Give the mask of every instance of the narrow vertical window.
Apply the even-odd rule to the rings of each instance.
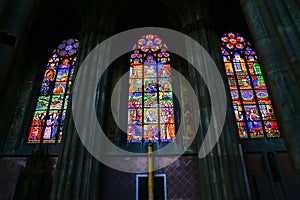
[[[62,132],[65,120],[65,117],[68,104],[74,69],[74,65],[76,60],[76,56],[79,46],[79,41],[75,39],[69,39],[63,41],[52,53],[52,55],[47,64],[44,75],[33,117],[27,142],[30,143],[60,143],[62,138]]]
[[[172,85],[170,59],[170,55],[167,51],[167,46],[163,43],[162,39],[155,35],[151,34],[147,34],[139,39],[130,58],[129,98],[128,107],[128,131],[127,142],[141,142],[143,141],[152,142],[158,141],[167,142],[175,140],[174,107],[173,102]]]
[[[280,133],[279,129],[269,95],[261,70],[256,52],[252,49],[251,44],[245,40],[245,38],[237,33],[230,32],[224,34],[221,38],[222,47],[221,48],[222,54],[227,76],[234,110],[237,124],[239,137],[242,139],[244,138],[279,137]]]

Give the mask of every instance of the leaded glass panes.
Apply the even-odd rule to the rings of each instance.
[[[128,117],[127,142],[141,142],[143,141],[152,142],[158,141],[169,142],[175,140],[175,129],[174,112],[172,88],[171,70],[170,61],[170,56],[166,49],[166,46],[158,36],[151,34],[147,34],[139,39],[137,43],[136,48],[131,55],[130,60],[129,96],[128,105]]]
[[[239,137],[242,139],[248,138],[275,137],[280,137],[280,133],[269,95],[261,70],[256,53],[252,48],[250,43],[242,36],[237,33],[230,32],[224,34],[221,38],[222,45],[221,50],[230,90],[237,124]]]
[[[62,132],[64,124],[65,116],[69,98],[69,93],[73,79],[74,65],[76,61],[76,56],[79,46],[79,41],[75,39],[68,39],[59,44],[58,48],[53,51],[46,67],[40,91],[30,129],[27,141],[27,143],[60,143],[62,138]]]

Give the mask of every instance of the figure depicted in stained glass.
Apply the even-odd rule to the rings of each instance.
[[[52,123],[51,119],[47,119],[46,122],[46,127],[44,133],[44,137],[43,135],[44,139],[50,139],[52,130]]]
[[[59,121],[59,114],[58,112],[54,112],[54,114],[53,112],[50,119],[52,123],[51,137],[52,139],[55,138],[56,135],[58,131]]]
[[[270,120],[275,120],[275,115],[272,109],[269,109],[268,118]]]
[[[53,92],[53,94],[57,95],[62,94],[66,93],[65,92],[65,86],[61,84],[58,84],[55,88]]]
[[[161,79],[160,77],[159,83],[159,87],[160,91],[170,91],[172,90],[171,79],[171,78],[166,77],[162,77]]]
[[[174,120],[173,116],[169,114],[167,120],[166,124],[165,122],[164,124],[162,134],[162,138],[165,139],[174,139],[175,137],[175,131]]]
[[[158,134],[159,136],[159,130],[157,125],[145,125],[144,128],[144,139],[146,140],[155,141],[159,139],[158,136],[159,138]]]
[[[233,62],[234,67],[237,74],[238,75],[242,75],[247,73],[246,71],[246,67],[245,62],[243,58],[240,57],[242,56],[238,53],[234,53]]]
[[[30,133],[29,132],[28,140],[39,140],[41,135],[42,128],[41,124],[42,125],[39,114],[37,112],[32,122]]]
[[[66,69],[64,70],[63,70],[59,72],[57,77],[57,81],[64,82],[66,82],[68,78],[68,74]]]
[[[45,79],[49,81],[50,82],[54,81],[56,72],[54,69],[50,69],[46,71],[45,74]]]
[[[49,94],[49,89],[50,91],[53,87],[54,82],[56,73],[56,70],[55,69],[51,67],[50,69],[46,70],[44,77],[43,83],[41,89],[41,93],[45,95]]]
[[[157,91],[157,84],[156,79],[145,79],[144,82],[145,88],[145,92],[154,93],[158,92]]]
[[[149,122],[149,123],[153,122],[157,122],[157,114],[155,109],[148,108],[147,110],[146,108],[146,121],[144,122]]]
[[[156,71],[156,63],[154,59],[153,61],[153,57],[152,55],[148,55],[146,58],[146,61],[144,63],[144,69],[145,67],[144,74],[144,78],[155,78],[157,76],[156,73],[157,69]]]
[[[279,132],[278,127],[278,125],[276,121],[275,115],[272,109],[269,109],[268,117],[269,118],[267,119],[272,121],[268,121],[269,125],[269,128],[275,131],[273,132],[276,134],[280,133]]]
[[[259,116],[257,115],[255,110],[253,109],[250,110],[249,118],[252,123],[252,130],[254,131],[254,135],[259,136],[260,134],[261,126],[259,120]]]

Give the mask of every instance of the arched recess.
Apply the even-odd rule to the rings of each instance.
[[[269,94],[260,66],[258,57],[251,45],[243,36],[233,32],[225,33],[221,36],[221,41],[222,45],[221,49],[225,68],[229,84],[229,87],[234,110],[238,128],[238,134],[240,139],[255,138],[260,138],[264,137],[269,138],[280,137],[280,133]]]
[[[257,49],[253,40],[253,38],[248,28],[246,20],[244,16],[242,7],[238,1],[233,1],[230,3],[226,4],[222,7],[217,7],[217,12],[224,17],[216,19],[216,28],[218,36],[219,44],[219,48],[224,45],[221,39],[225,31],[226,34],[231,33],[229,32],[242,34],[240,36],[245,39],[245,43],[244,50],[236,48],[232,52],[237,50],[241,55],[243,51],[246,52],[246,47],[251,48],[252,52],[256,55],[255,61],[259,67],[263,76],[263,79],[266,83],[266,87],[270,78],[267,70],[266,72],[266,67],[262,64],[263,60],[259,60],[259,52],[264,51],[269,51],[266,49]],[[220,49],[218,49],[219,57],[220,61],[220,70],[223,74],[227,89],[229,102],[228,109],[228,114],[230,117],[229,121],[230,131],[231,135],[237,138],[243,149],[243,152],[255,152],[262,151],[269,148],[275,151],[287,151],[282,137],[267,137],[267,132],[270,126],[268,122],[268,127],[262,127],[265,137],[259,137],[252,135],[250,140],[250,133],[248,139],[240,139],[239,135],[235,134],[239,131],[239,124],[236,123],[236,119],[235,112],[232,102],[232,98],[230,90],[232,89],[228,83],[228,75],[224,66],[224,58]],[[278,107],[274,103],[272,110],[275,113],[280,111]],[[274,98],[276,98],[276,94],[271,93],[268,98],[274,102]],[[266,117],[261,121],[267,122],[268,121]],[[248,55],[244,55],[240,58],[248,60],[244,57]],[[229,50],[225,48],[226,51],[231,54]],[[234,57],[234,52],[231,58],[232,60]],[[251,80],[248,80],[251,85]],[[250,100],[245,104],[250,103]],[[278,125],[280,129],[280,124],[278,124]],[[284,134],[280,133],[281,136]],[[263,122],[260,123],[264,124]],[[246,121],[246,115],[245,118]]]
[[[255,190],[258,188],[264,188],[273,187],[273,179],[263,183],[260,178],[271,175],[262,159],[265,151],[273,151],[279,157],[280,173],[284,175],[288,173],[293,173],[292,169],[288,172],[284,166],[291,165],[291,161],[287,152],[287,147],[283,140],[285,136],[284,125],[280,123],[282,119],[280,119],[281,109],[276,102],[276,98],[279,92],[272,90],[274,87],[272,80],[274,76],[271,72],[276,69],[269,70],[273,67],[266,59],[265,54],[272,60],[271,51],[267,45],[257,46],[258,43],[263,44],[255,37],[261,33],[253,33],[253,27],[250,26],[249,20],[251,16],[244,13],[246,8],[240,1],[234,1],[224,4],[216,10],[219,14],[216,25],[219,39],[219,48],[223,47],[222,52],[218,49],[219,56],[222,61],[220,70],[224,76],[224,81],[227,85],[228,99],[231,105],[228,106],[228,111],[230,118],[228,121],[231,130],[228,134],[236,138],[240,149],[240,154],[245,170],[244,172],[246,185],[248,185],[247,194],[253,198],[259,198],[262,196],[273,195],[267,188],[262,192]],[[260,116],[261,130],[259,134],[250,127],[254,122],[250,118],[247,112],[251,106],[256,107],[257,104],[257,111]],[[255,92],[259,90],[258,87],[266,87],[262,90],[266,90],[268,85],[271,93],[264,93],[269,95],[262,102],[263,93],[257,98]],[[232,45],[220,39],[226,36],[234,42],[237,37],[241,35],[241,39],[236,40],[236,44]],[[281,131],[274,131],[271,121],[273,121],[273,127],[277,126],[276,122],[273,118],[273,112],[277,113],[278,126]],[[234,68],[240,66],[246,70],[244,76],[239,68],[237,74]],[[282,192],[286,186],[282,183],[282,188],[277,187],[275,192]],[[240,105],[241,112],[239,113],[237,104],[240,102],[240,104],[245,103],[245,110]],[[273,101],[272,113],[266,109]],[[232,72],[225,70],[232,65]],[[245,119],[244,123],[240,119],[239,114]],[[233,39],[229,37],[230,33],[234,33]],[[244,131],[241,125],[247,125]],[[255,63],[256,69],[250,66]],[[248,92],[244,87],[249,87]],[[259,8],[260,11],[265,12],[263,9]],[[252,16],[258,16],[252,12]],[[229,45],[229,49],[223,46]],[[245,50],[250,47],[250,51]],[[240,88],[235,90],[233,87]],[[263,112],[259,113],[262,108]],[[268,24],[263,24],[268,27]],[[258,80],[259,76],[262,79]]]
[[[167,142],[174,141],[175,137],[174,102],[173,104],[172,81],[170,59],[170,55],[167,51],[167,46],[159,36],[152,34],[148,34],[141,37],[136,44],[136,48],[131,56],[130,63],[129,91],[128,110],[128,121],[127,142],[140,142],[144,141],[149,142]]]
[[[48,143],[61,143],[64,125],[66,118],[66,114],[69,103],[71,90],[74,77],[74,71],[79,45],[79,40],[71,38],[61,42],[56,49],[54,49],[46,67],[35,110],[27,140],[27,144]]]
[[[117,33],[123,31],[133,28],[146,27],[161,27],[176,30],[183,32],[182,23],[182,18],[180,10],[175,6],[167,7],[167,2],[154,2],[152,3],[158,6],[149,7],[147,2],[139,2],[139,7],[148,7],[147,13],[157,13],[148,17],[143,17],[138,20],[134,20],[136,16],[135,4],[133,0],[132,2],[120,2],[120,7],[114,9],[118,10],[118,14],[114,26],[113,32]],[[118,128],[113,119],[109,106],[104,106],[105,107],[98,115],[99,121],[107,135],[114,143],[121,146],[130,151],[145,152],[147,144],[134,144],[128,145],[127,139],[127,134]],[[104,74],[100,84],[98,85],[106,85],[102,92],[99,87],[99,93],[107,93],[107,98],[101,100],[102,105],[110,105],[110,101],[111,101],[109,93],[113,90],[115,84],[123,74],[129,70],[130,63],[128,60],[133,52],[130,52],[126,55],[122,56],[113,63],[111,65]],[[186,61],[178,56],[169,52],[171,57],[171,66],[183,74],[189,79],[189,73]],[[121,118],[128,122],[128,107],[124,108],[120,108]],[[175,125],[179,125],[180,121],[180,109],[174,109],[175,119]],[[129,85],[128,81],[122,85],[122,92],[128,92]],[[154,147],[155,149],[163,146],[166,144],[157,143]],[[176,98],[183,98],[181,97],[175,97],[174,105],[176,108]],[[180,85],[179,81],[176,83]],[[100,110],[101,105],[98,109]]]
[[[13,107],[8,120],[7,120],[5,132],[2,136],[2,140],[3,154],[8,155],[16,155],[20,154],[25,155],[31,154],[32,150],[38,146],[34,145],[28,145],[27,140],[32,118],[36,105],[46,66],[52,51],[57,48],[58,44],[62,41],[68,38],[78,38],[81,27],[81,21],[78,12],[69,2],[65,1],[58,2],[56,1],[46,1],[41,1],[35,9],[33,13],[32,20],[29,24],[27,30],[24,34],[24,40],[20,42],[20,47],[14,63],[14,78],[9,80],[8,83],[13,82],[19,86],[15,89]],[[50,155],[51,154],[57,155],[59,146],[53,146],[48,146]]]

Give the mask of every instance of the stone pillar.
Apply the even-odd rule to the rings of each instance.
[[[39,0],[32,0],[16,1],[5,0],[0,2],[0,30],[7,33],[9,35],[16,38],[16,43],[11,46],[4,43],[0,43],[0,93],[3,97],[0,101],[0,105],[6,105],[0,107],[0,132],[1,130],[0,143],[3,147],[7,136],[6,132],[10,131],[8,126],[12,116],[13,106],[17,103],[16,101],[18,94],[18,89],[20,88],[20,84],[22,84],[24,68],[22,57],[22,53],[24,45],[26,42],[26,38],[28,34],[28,28],[31,25],[33,16],[36,11],[39,4]],[[21,121],[18,122],[20,125]]]
[[[18,49],[17,49],[21,44],[23,39],[26,34],[27,26],[30,25],[32,15],[36,8],[40,0],[25,0],[21,2],[15,1],[3,0],[5,1],[1,1],[0,16],[0,30],[3,31],[17,39],[15,46],[11,46],[4,44],[0,44],[0,51],[1,55],[0,62],[0,70],[1,74],[0,83],[1,89],[0,87],[0,92],[2,92],[2,87],[7,86],[4,82],[8,75],[11,66],[10,65],[14,63],[14,59]]]
[[[300,120],[299,116],[300,110],[300,78],[299,74],[300,68],[300,40],[299,35],[300,23],[299,25],[300,14],[299,3],[295,0],[274,1],[260,0],[248,1],[244,0],[240,0],[241,5],[259,57],[271,97],[274,106],[281,131],[294,167],[300,182],[300,136],[299,132],[300,128]]]
[[[245,182],[242,165],[241,157],[239,151],[237,139],[237,131],[234,125],[235,120],[230,104],[230,93],[227,84],[226,76],[221,56],[220,48],[218,44],[219,38],[214,29],[211,25],[214,21],[209,21],[209,13],[205,14],[204,9],[209,10],[210,5],[203,5],[198,7],[197,14],[193,13],[196,18],[193,23],[191,23],[185,26],[185,32],[190,36],[201,44],[209,53],[215,62],[223,78],[227,93],[227,104],[219,106],[227,106],[227,115],[222,134],[218,142],[211,152],[204,158],[199,160],[200,169],[199,170],[201,185],[202,196],[201,199],[247,199],[247,195]],[[210,99],[205,83],[192,67],[190,67],[190,77],[199,99],[200,109],[200,126],[198,130],[197,144],[199,150],[205,136],[211,115],[211,108],[209,97]],[[199,63],[205,64],[201,56],[195,53],[193,56],[195,60]],[[207,77],[211,80],[214,80],[214,77]],[[218,86],[216,86],[216,92],[218,92]]]
[[[24,135],[20,134],[23,129],[22,124],[26,117],[25,109],[27,105],[30,98],[29,98],[34,87],[33,81],[33,75],[31,74],[26,77],[20,90],[21,91],[17,100],[14,112],[11,112],[11,113],[13,117],[11,121],[11,124],[8,130],[8,133],[5,140],[2,151],[3,154],[10,154],[15,152],[20,146],[20,135],[22,136]]]
[[[93,158],[91,154],[86,150],[78,136],[71,112],[71,104],[68,111],[68,119],[64,130],[65,134],[62,144],[63,149],[59,155],[58,168],[57,174],[51,197],[53,199],[101,199],[101,191],[102,187],[101,176],[100,172],[103,173],[103,165]],[[103,24],[110,25],[113,23],[113,19],[109,17],[109,9],[100,6],[98,1],[89,0],[80,6],[84,7],[88,12],[83,14],[86,18],[82,19],[84,24],[80,36],[80,46],[76,71],[78,71],[79,66],[91,50],[98,44],[107,38],[111,32],[108,27]],[[97,117],[101,125],[104,121],[104,117],[103,113],[106,98],[105,87],[108,77],[102,77],[103,81],[101,82],[97,91],[97,100],[98,104],[97,111],[101,114]],[[105,54],[109,53],[109,49],[106,49],[105,52],[101,52],[101,56],[95,60],[95,64],[106,55]],[[94,105],[85,105],[89,111],[89,106],[96,106]],[[110,22],[104,21],[102,19],[110,20]],[[99,66],[100,71],[104,69]],[[79,88],[83,90],[89,88]]]
[[[56,184],[52,194],[52,199],[99,199],[100,183],[101,185],[100,178],[101,164],[95,159],[87,151],[79,139],[71,113],[71,108],[69,111],[68,122],[65,131],[65,138],[63,142],[63,150],[59,157],[64,159],[59,161],[59,168],[58,170]],[[90,50],[107,37],[107,33],[103,33],[93,30],[86,32],[84,36],[80,40],[80,46],[78,67]],[[100,86],[97,92],[97,98],[99,102],[98,111],[101,113],[104,109],[105,101],[104,103],[105,98],[104,87]],[[103,122],[103,115],[100,115],[99,119],[100,123]],[[94,105],[86,105],[89,106],[96,106]]]

